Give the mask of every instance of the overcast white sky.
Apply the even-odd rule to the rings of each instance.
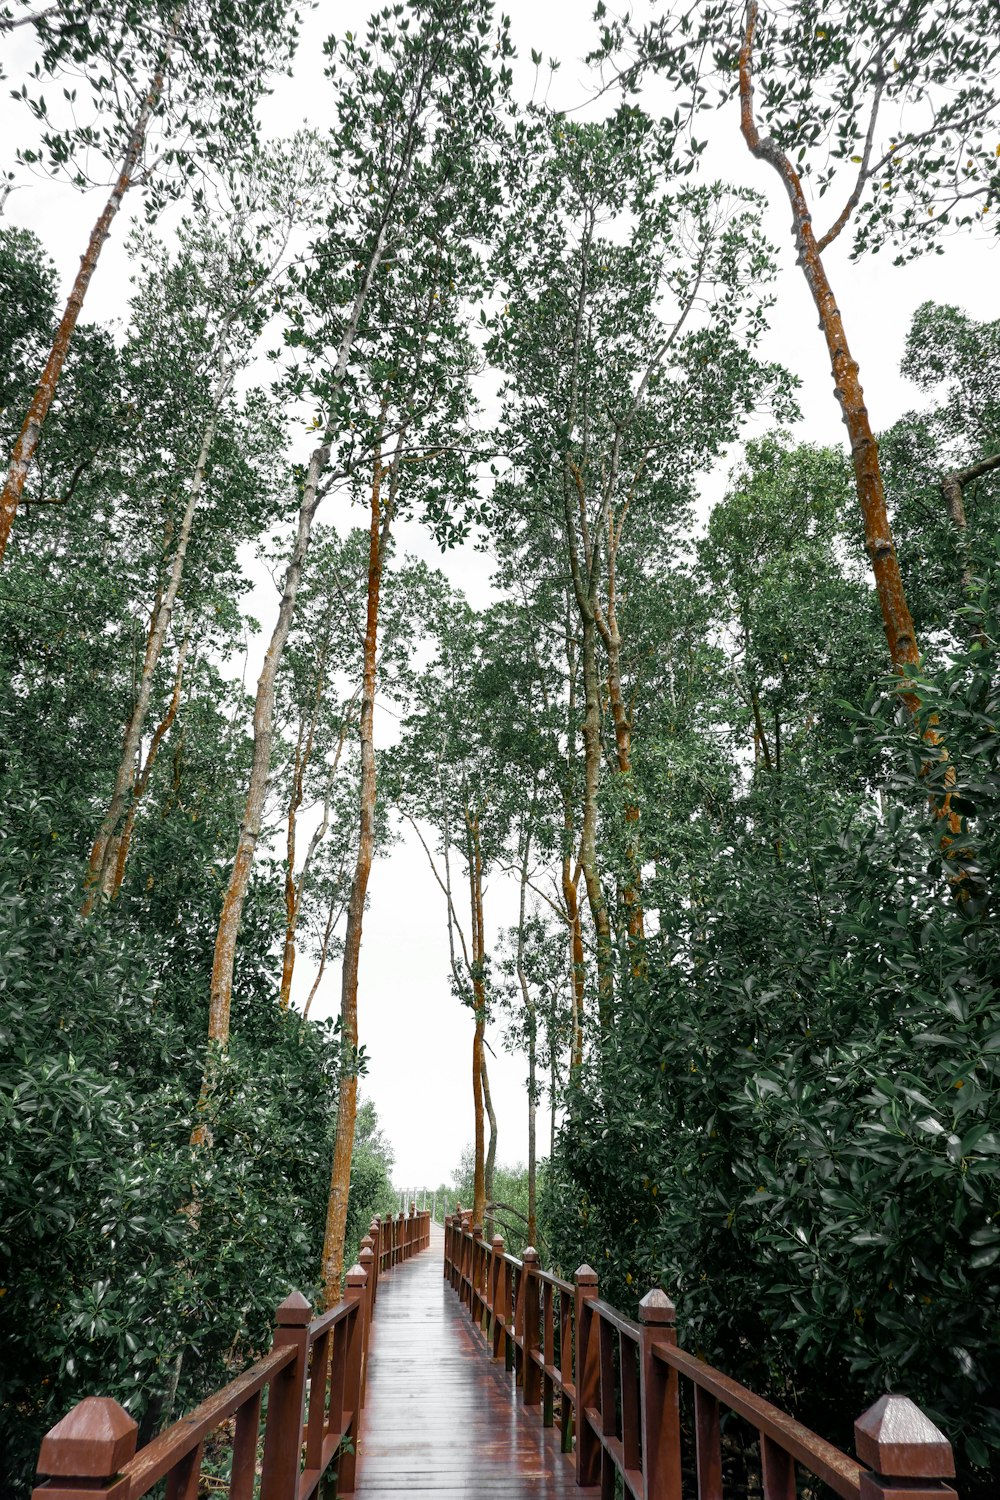
[[[361,963],[360,1027],[371,1063],[362,1090],[372,1098],[397,1157],[396,1185],[410,1189],[448,1179],[471,1132],[471,1019],[450,996],[443,898],[412,835],[374,865]],[[955,302],[981,318],[1000,316],[997,238],[990,236],[947,239],[945,254],[896,269],[886,253],[855,266],[847,263],[846,242],[827,253],[828,267],[861,371],[874,426],[883,430],[918,398],[897,373],[905,336],[914,309],[927,299]],[[751,159],[740,138],[735,107],[715,115],[708,159],[708,174],[759,188],[769,201],[768,232],[780,249],[781,268],[767,354],[784,362],[802,380],[800,438],[839,443],[843,432],[815,312],[792,252],[787,203],[773,172]],[[593,88],[581,60],[593,43],[592,0],[506,0],[518,51],[526,60],[531,47],[562,60],[549,101],[569,108],[584,105]],[[356,0],[323,0],[308,18],[293,81],[282,80],[266,108],[267,127],[275,134],[290,134],[304,119],[321,130],[329,120],[329,88],[322,76],[322,41],[330,31],[362,30],[371,7]],[[12,193],[6,205],[6,221],[36,230],[69,283],[103,194],[81,196],[69,188],[39,180]],[[497,1054],[490,1061],[501,1161],[523,1160],[526,1149],[524,1066],[493,1039]],[[123,248],[131,206],[115,227],[88,296],[85,318],[104,321],[122,317],[128,293],[128,267]],[[469,550],[441,557],[413,523],[399,530],[399,545],[441,568],[478,603],[488,595],[489,560]],[[4,91],[0,107],[0,165],[8,164],[27,124]],[[495,931],[515,918],[514,891],[496,883],[487,896],[489,926]],[[277,603],[269,582],[262,582],[249,606],[269,633]],[[315,1004],[316,1014],[332,1014],[339,1004],[339,971],[330,970]],[[8,38],[3,50],[4,69],[12,85],[17,80],[19,43]],[[391,739],[391,723],[381,714],[378,734]],[[520,74],[525,93],[531,89],[531,63]],[[705,487],[713,495],[720,493],[722,473]],[[298,977],[305,989],[311,978],[304,963]],[[656,109],[656,93],[643,98],[647,108]]]

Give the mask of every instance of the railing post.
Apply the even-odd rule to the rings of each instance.
[[[521,1303],[523,1366],[523,1400],[525,1405],[532,1406],[541,1404],[541,1371],[535,1357],[540,1345],[540,1319],[538,1282],[536,1276],[540,1264],[538,1252],[534,1247],[529,1246],[524,1249],[522,1256],[523,1267],[519,1299]]]
[[[462,1285],[462,1299],[469,1311],[469,1317],[472,1317],[472,1301],[474,1301],[474,1290],[472,1290],[472,1279],[475,1267],[475,1243],[472,1237],[472,1217],[467,1208],[462,1217]]]
[[[677,1372],[654,1357],[651,1347],[655,1341],[677,1345],[674,1304],[660,1288],[653,1288],[639,1302],[639,1320],[642,1326],[639,1363],[641,1439],[642,1446],[645,1500],[681,1500],[681,1473],[679,1383]]]
[[[475,1223],[472,1226],[471,1261],[472,1273],[470,1295],[470,1309],[475,1323],[482,1329],[484,1321],[486,1302],[487,1253],[484,1245],[479,1245],[483,1235],[483,1226]]]
[[[956,1474],[951,1443],[911,1400],[903,1395],[891,1394],[882,1397],[854,1423],[857,1458],[870,1470],[861,1476],[860,1500],[941,1500],[956,1500],[955,1489],[943,1482]]]
[[[575,1368],[576,1479],[579,1485],[590,1486],[599,1483],[601,1444],[587,1417],[587,1408],[597,1408],[599,1404],[599,1321],[592,1306],[598,1295],[598,1280],[596,1272],[584,1263],[575,1274],[575,1325],[576,1329]]]
[[[506,1313],[509,1300],[506,1284],[507,1267],[504,1257],[504,1241],[502,1236],[497,1235],[492,1238],[487,1285],[488,1332],[491,1340],[493,1357],[498,1359],[502,1342],[506,1352]]]
[[[364,1356],[366,1338],[365,1315],[367,1299],[366,1284],[366,1273],[360,1264],[356,1264],[346,1273],[344,1301],[355,1303],[356,1311],[349,1318],[349,1325],[344,1388],[344,1416],[342,1427],[347,1425],[346,1418],[350,1412],[350,1451],[343,1451],[338,1462],[336,1491],[346,1493],[354,1492],[362,1395]]]
[[[369,1231],[373,1253],[373,1259],[371,1271],[371,1303],[373,1311],[377,1301],[377,1292],[381,1267],[380,1263],[381,1247],[381,1225],[377,1216],[372,1220]]]
[[[104,1500],[118,1494],[127,1495],[129,1481],[118,1478],[120,1471],[135,1454],[138,1428],[136,1423],[114,1399],[103,1397],[87,1397],[82,1400],[45,1435],[40,1446],[37,1466],[39,1475],[44,1475],[56,1483],[41,1483],[33,1490],[33,1500],[43,1500],[54,1489],[65,1495],[69,1491],[86,1492],[87,1500]]]
[[[273,1347],[294,1346],[297,1357],[274,1376],[269,1392],[260,1491],[261,1500],[296,1500],[303,1435],[303,1420],[309,1344],[310,1303],[296,1290],[281,1303],[277,1311]]]
[[[367,1236],[362,1242],[359,1257],[359,1262],[365,1274],[366,1279],[364,1305],[364,1341],[361,1386],[361,1407],[365,1405],[369,1351],[374,1310],[375,1285],[374,1272],[374,1256],[370,1240]]]

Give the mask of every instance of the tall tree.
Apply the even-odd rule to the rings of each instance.
[[[93,274],[126,193],[137,184],[148,189],[152,206],[184,188],[197,169],[252,133],[257,101],[271,70],[287,56],[295,35],[284,0],[243,0],[237,5],[212,1],[205,12],[189,0],[133,0],[110,11],[95,0],[70,0],[36,16],[35,29],[41,52],[39,78],[75,77],[82,85],[99,123],[79,123],[76,90],[64,89],[69,121],[61,127],[52,122],[44,95],[31,94],[26,82],[19,93],[41,124],[40,146],[22,151],[22,160],[59,172],[67,169],[77,186],[88,186],[89,162],[95,156],[114,172],[110,196],[94,226],[12,452],[0,503],[0,564],[4,556],[17,509]]]
[[[500,442],[513,469],[503,493],[528,490],[532,504],[512,512],[508,526],[541,531],[535,552],[550,565],[556,557],[570,594],[583,697],[583,765],[578,853],[596,940],[598,1013],[602,1030],[610,1032],[614,1015],[613,912],[599,845],[599,797],[604,769],[603,700],[609,702],[624,816],[629,829],[622,887],[634,969],[642,971],[640,808],[631,793],[633,723],[622,689],[622,585],[627,549],[640,557],[685,516],[691,474],[706,465],[736,433],[745,413],[785,390],[784,377],[749,354],[763,330],[758,284],[770,274],[770,252],[760,233],[755,199],[719,188],[678,190],[672,180],[673,133],[633,108],[602,124],[578,126],[556,117],[524,136],[526,190],[497,263],[505,297],[489,350],[506,377]],[[628,586],[640,590],[641,569]],[[628,249],[620,243],[628,219]]]
[[[139,755],[158,669],[185,580],[185,566],[220,424],[233,423],[233,383],[246,366],[265,321],[280,296],[283,264],[292,234],[312,193],[309,156],[304,139],[248,162],[238,190],[242,201],[232,204],[228,228],[219,227],[217,210],[210,222],[196,220],[181,226],[179,255],[174,262],[161,247],[148,246],[139,274],[143,290],[135,308],[133,348],[138,359],[146,359],[168,339],[172,366],[180,374],[186,350],[191,399],[193,465],[182,507],[166,508],[162,566],[157,575],[142,665],[110,798],[89,856],[83,912],[89,914],[98,898],[117,894],[124,870],[136,805],[148,781],[148,768]],[[184,652],[179,651],[176,679],[180,691]],[[155,755],[161,735],[156,734],[149,752]]]
[[[915,673],[921,656],[894,545],[876,439],[854,357],[828,273],[825,253],[849,225],[854,225],[854,255],[895,242],[906,256],[929,248],[939,225],[981,221],[996,183],[995,140],[1000,114],[995,85],[1000,63],[1000,43],[981,0],[952,0],[943,8],[926,0],[869,4],[840,0],[817,17],[793,0],[778,0],[771,6],[705,0],[683,27],[670,17],[632,34],[639,57],[625,66],[622,77],[633,83],[648,64],[665,70],[699,109],[716,93],[724,100],[738,92],[740,126],[747,149],[776,174],[790,202],[797,259],[817,310],[848,435],[862,520],[891,660],[904,676]],[[836,186],[845,195],[822,233],[815,230],[808,184],[811,176],[821,197]],[[625,36],[617,23],[604,28],[603,51],[614,52]]]

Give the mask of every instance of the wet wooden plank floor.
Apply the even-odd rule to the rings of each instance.
[[[556,1429],[543,1429],[539,1417],[515,1402],[512,1382],[500,1361],[489,1360],[458,1300],[443,1277],[443,1229],[431,1225],[431,1247],[381,1278],[372,1330],[366,1405],[362,1419],[355,1493],[363,1500],[383,1500],[416,1493],[421,1499],[494,1496],[501,1500],[589,1500],[599,1492],[576,1487],[572,1460],[561,1453]]]

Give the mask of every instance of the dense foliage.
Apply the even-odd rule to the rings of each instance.
[[[12,458],[0,508],[0,1426],[6,1487],[23,1492],[42,1431],[88,1391],[118,1395],[150,1434],[265,1347],[275,1304],[292,1286],[331,1302],[374,1211],[393,1211],[392,1156],[372,1103],[354,1104],[366,1057],[364,916],[374,857],[404,837],[422,848],[447,939],[454,1022],[471,1045],[471,1138],[448,1190],[517,1250],[529,1237],[566,1274],[588,1259],[619,1306],[659,1283],[677,1300],[682,1340],[844,1445],[854,1417],[888,1387],[913,1395],[956,1444],[964,1495],[986,1497],[1000,1474],[1000,955],[996,927],[1000,813],[1000,325],[976,306],[922,305],[898,354],[914,407],[890,425],[852,355],[826,249],[847,228],[851,263],[891,244],[903,260],[939,246],[938,225],[983,235],[997,191],[996,42],[985,4],[838,0],[822,23],[797,1],[664,9],[646,26],[596,10],[595,64],[626,93],[564,114],[521,92],[509,22],[486,0],[406,0],[324,46],[327,118],[281,142],[259,129],[259,103],[293,48],[301,19],[279,0],[124,5],[0,3],[0,41],[30,55],[16,163],[112,191],[67,300],[45,246],[13,222],[0,227],[0,438]],[[791,204],[796,258],[815,306],[848,436],[843,447],[801,440],[798,380],[767,341],[783,251],[751,157]],[[127,187],[163,218],[128,241],[132,280],[114,327],[85,322],[83,295]],[[489,1078],[493,1045],[524,1058],[526,1165],[506,1168]],[[404,520],[444,550],[475,546],[490,559],[491,587],[464,591],[395,544]],[[724,183],[701,173],[707,114],[735,142]],[[671,92],[662,117],[647,110],[651,73]]]

